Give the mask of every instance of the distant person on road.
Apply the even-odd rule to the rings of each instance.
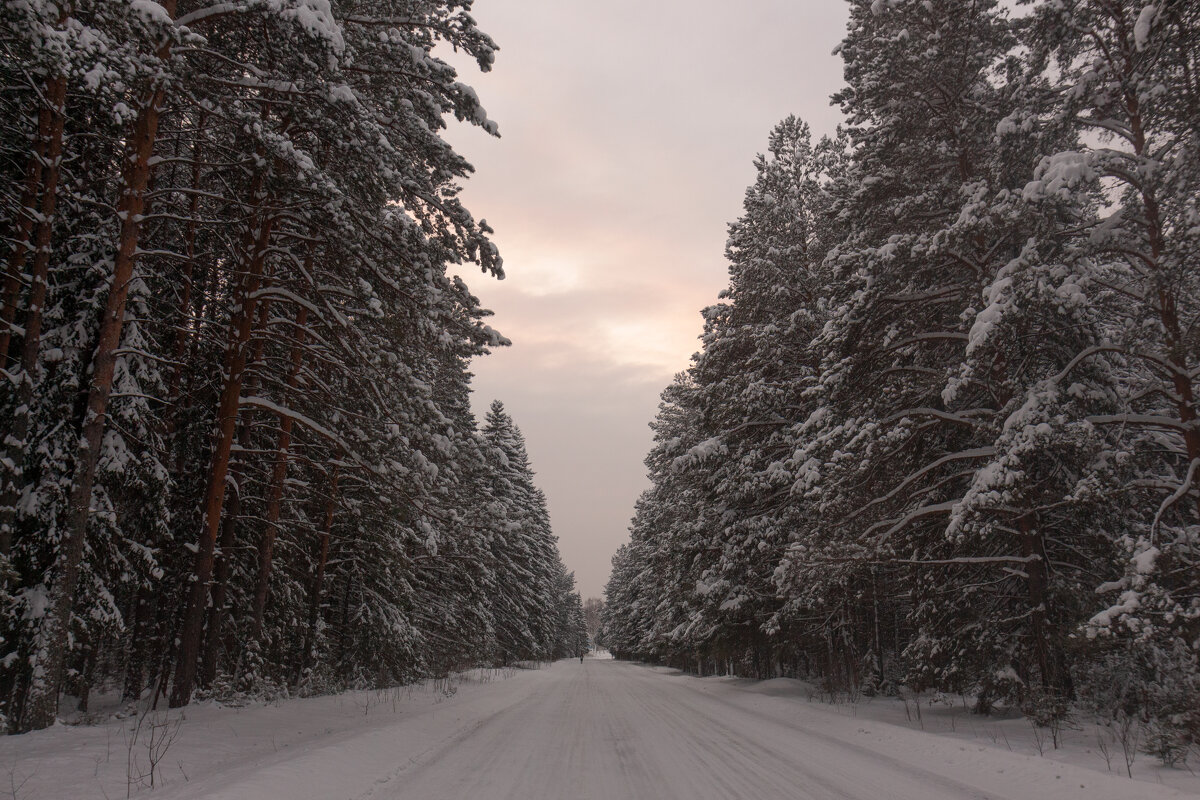
[[[584,659],[585,652],[581,650],[579,657],[581,664],[583,663]]]

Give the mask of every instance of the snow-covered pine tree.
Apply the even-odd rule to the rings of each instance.
[[[803,394],[813,386],[820,359],[810,344],[823,325],[828,290],[821,275],[822,247],[835,229],[821,216],[825,203],[822,186],[844,157],[844,143],[827,139],[814,146],[806,123],[789,116],[770,133],[768,155],[756,158],[757,179],[746,191],[743,216],[731,225],[726,254],[730,264],[730,287],[722,293],[723,302],[706,310],[703,346],[691,370],[696,386],[702,432],[721,447],[686,455],[676,462],[676,469],[701,469],[710,490],[706,499],[719,530],[720,556],[701,576],[703,614],[714,632],[715,657],[741,673],[762,676],[775,669],[777,645],[766,638],[775,628],[765,625],[779,608],[773,573],[796,522],[789,496],[790,480],[783,464],[795,448],[788,429],[803,407]]]
[[[705,461],[721,449],[719,441],[704,437],[700,430],[697,391],[690,372],[683,372],[663,391],[658,413],[651,425],[655,443],[645,461],[652,486],[639,497],[630,529],[630,544],[614,557],[613,574],[606,591],[609,600],[605,625],[613,652],[628,657],[659,660],[698,670],[713,653],[709,645],[715,627],[703,615],[704,594],[699,581],[719,550],[712,544],[713,516],[704,474],[698,469],[676,468],[682,458],[688,462]]]
[[[1113,704],[1151,719],[1153,747],[1167,761],[1200,738],[1200,653],[1195,632],[1200,613],[1200,566],[1196,559],[1200,520],[1200,426],[1196,389],[1200,311],[1200,211],[1197,206],[1200,172],[1196,155],[1200,134],[1195,70],[1200,9],[1188,2],[1081,2],[1037,4],[1028,43],[1043,62],[1047,80],[1059,99],[1058,118],[1078,131],[1079,145],[1045,153],[1025,194],[1035,199],[1102,192],[1101,213],[1084,225],[1063,225],[1058,234],[1102,265],[1100,288],[1111,298],[1103,343],[1081,350],[1063,372],[1064,385],[1111,359],[1119,364],[1117,408],[1091,413],[1087,420],[1109,436],[1113,454],[1124,454],[1127,480],[1121,500],[1140,518],[1113,532],[1125,574],[1100,586],[1110,605],[1093,618],[1090,628],[1110,665],[1121,661],[1120,673],[1139,675],[1139,690],[1110,699]],[[1114,679],[1103,671],[1092,687],[1107,693]]]
[[[581,655],[588,648],[588,636],[584,619],[583,602],[576,590],[574,573],[566,570],[560,563],[560,573],[556,581],[555,610],[556,614],[554,639],[551,654],[554,659],[571,658]]]
[[[807,245],[817,287],[777,269],[787,248],[776,247],[757,185],[731,238],[732,286],[723,303],[706,310],[705,351],[664,397],[649,460],[652,487],[639,500],[629,543],[615,555],[603,628],[616,654],[696,669],[763,670],[745,625],[779,604],[765,625],[770,666],[822,678],[830,689],[907,688],[971,691],[983,712],[994,702],[1019,703],[1041,723],[1078,702],[1147,722],[1147,748],[1170,762],[1196,740],[1198,594],[1194,559],[1198,506],[1195,408],[1197,212],[1195,38],[1198,11],[1185,2],[1040,2],[1009,12],[996,3],[876,2],[853,2],[844,54],[848,87],[837,96],[848,116],[848,145],[819,193],[828,239]],[[793,338],[768,300],[791,293],[787,301],[809,315],[810,339]],[[773,576],[780,597],[754,587],[775,544],[770,529],[788,530],[790,542]],[[755,268],[774,279],[755,285]]]
[[[0,504],[0,522],[19,562],[19,596],[4,626],[16,635],[5,643],[21,655],[7,661],[6,689],[18,728],[39,727],[53,721],[59,684],[76,665],[68,660],[67,642],[74,635],[85,663],[97,630],[121,626],[116,606],[124,577],[145,561],[139,551],[144,531],[161,531],[165,481],[154,452],[156,435],[147,396],[159,384],[159,367],[143,348],[154,336],[143,326],[130,331],[131,351],[115,352],[98,373],[90,359],[104,330],[103,307],[131,295],[135,307],[143,310],[149,291],[143,274],[128,271],[118,291],[109,291],[116,218],[102,211],[121,202],[114,191],[130,126],[127,87],[141,87],[157,67],[156,45],[174,36],[154,10],[113,2],[32,5],[22,21],[36,32],[36,49],[23,64],[49,82],[43,96],[61,111],[41,114],[34,158],[40,161],[40,213],[27,245],[17,240],[9,264],[18,284],[6,299],[7,350],[21,349],[20,369],[14,371],[17,402],[5,424],[10,471]],[[108,415],[121,423],[106,435],[93,424],[88,430],[89,454],[77,450],[83,429],[93,418],[78,393],[87,382],[104,384],[119,400]],[[87,494],[75,492],[71,477],[85,465],[91,473]],[[119,522],[122,511],[136,510],[145,529],[133,531]],[[96,542],[87,561],[83,532],[94,525]],[[71,517],[72,493],[83,498],[83,520]],[[21,273],[21,249],[31,249],[30,274]],[[20,238],[22,211],[11,208],[10,222]],[[130,438],[144,435],[147,449],[129,452]],[[70,181],[62,181],[63,164],[70,165]],[[5,92],[23,93],[19,80]],[[72,620],[73,605],[87,609]],[[18,27],[18,40],[32,29]]]
[[[897,660],[885,657],[905,645],[906,633],[887,621],[908,618],[903,604],[893,615],[882,615],[878,595],[903,601],[901,585],[913,585],[914,569],[895,565],[895,560],[921,560],[921,552],[940,540],[956,484],[966,480],[979,453],[979,418],[991,416],[991,409],[947,409],[941,397],[946,379],[957,369],[967,334],[963,314],[1007,257],[1003,236],[950,234],[964,200],[988,179],[984,170],[997,122],[1003,117],[1002,96],[993,82],[993,68],[1014,43],[1009,26],[995,2],[965,3],[947,2],[853,3],[846,40],[840,46],[848,86],[835,96],[846,115],[853,165],[829,191],[842,236],[825,258],[830,284],[836,288],[828,322],[815,345],[824,357],[818,386],[808,393],[807,419],[796,430],[796,451],[788,464],[795,478],[794,492],[810,507],[810,523],[797,534],[778,576],[792,612],[821,622],[812,639],[821,648],[810,659],[825,664],[834,682],[853,688],[867,672],[889,671],[888,679],[899,677]]]
[[[6,721],[21,729],[49,725],[60,693],[85,697],[94,682],[119,681],[132,701],[152,687],[187,703],[199,678],[206,691],[319,689],[402,680],[496,658],[493,598],[503,595],[528,613],[525,651],[535,658],[551,653],[573,606],[541,496],[528,468],[498,517],[473,513],[492,499],[495,469],[512,478],[469,413],[467,360],[505,343],[454,270],[468,262],[501,276],[500,256],[457,196],[470,167],[441,137],[450,117],[496,133],[474,94],[433,51],[448,43],[489,68],[496,48],[461,2],[327,3],[124,3],[88,0],[65,5],[35,3],[5,8],[5,88],[4,191],[3,366],[19,392],[0,397],[6,456],[0,526],[4,532],[3,691]],[[508,512],[527,529],[535,573],[495,575],[492,542],[508,532]]]
[[[489,447],[490,478],[485,509],[491,528],[491,565],[495,583],[492,610],[498,649],[498,660],[503,663],[550,658],[553,649],[560,564],[555,538],[551,532],[545,498],[535,485],[522,434],[499,400],[494,401],[488,413],[483,433]]]

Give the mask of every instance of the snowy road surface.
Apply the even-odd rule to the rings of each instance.
[[[562,661],[549,668],[496,683],[444,711],[442,723],[429,727],[417,716],[325,748],[316,748],[252,771],[211,794],[203,790],[179,797],[262,798],[370,798],[374,800],[670,800],[793,799],[800,800],[959,800],[973,798],[1125,800],[1186,796],[1169,789],[982,745],[971,745],[894,726],[852,718],[820,705],[743,690],[729,682],[696,679],[665,670],[609,660]],[[372,784],[362,791],[336,777],[346,764]],[[431,731],[428,739],[416,742],[407,726]],[[320,785],[332,775],[340,790]],[[452,709],[454,725],[444,725]]]
[[[486,671],[460,677],[457,685],[431,684],[385,693],[361,692],[236,709],[200,704],[188,708],[177,737],[160,761],[155,787],[126,785],[128,758],[145,760],[145,743],[127,746],[134,720],[116,720],[92,726],[61,726],[20,737],[0,737],[0,795],[27,778],[15,795],[25,800],[124,797],[126,792],[153,800],[710,800],[960,800],[967,797],[1019,800],[1153,800],[1200,796],[1105,771],[1102,759],[1079,748],[1077,764],[1036,756],[1029,747],[982,734],[972,739],[940,736],[867,716],[897,705],[885,700],[858,709],[807,702],[801,683],[786,680],[759,682],[685,676],[671,670],[589,658],[503,676]]]
[[[854,724],[848,730],[830,730],[829,722],[845,721],[819,713],[806,716],[773,712],[796,710],[789,704],[782,709],[768,697],[758,710],[718,691],[716,686],[621,662],[588,661],[583,664],[559,663],[529,697],[479,722],[451,744],[435,752],[376,796],[409,800],[600,798],[671,798],[703,800],[794,798],[808,800],[961,800],[965,798],[1038,798],[1020,767],[1039,765],[1023,756],[1012,767],[1015,779],[1006,790],[1003,772],[981,775],[942,764],[924,765],[921,757],[897,758],[853,739],[858,730],[873,727]],[[1129,783],[1119,786],[1129,797]]]
[[[987,796],[970,786],[823,734],[817,720],[781,720],[755,713],[700,690],[693,682],[674,680],[655,671],[612,661],[556,665],[552,679],[523,701],[482,721],[455,743],[437,752],[380,796],[429,800],[468,798],[687,798],[770,798],[938,800]]]

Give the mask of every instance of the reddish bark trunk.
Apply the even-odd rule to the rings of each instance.
[[[161,85],[151,89],[135,120],[122,172],[121,194],[116,209],[121,226],[105,308],[100,323],[97,346],[92,361],[87,403],[67,507],[62,548],[59,559],[61,569],[51,593],[49,607],[40,627],[35,658],[42,676],[31,685],[19,728],[24,731],[47,727],[55,722],[58,692],[67,650],[72,605],[78,581],[98,457],[106,423],[107,404],[111,391],[129,286],[133,273],[160,113],[165,94]],[[162,5],[169,17],[175,17],[176,0],[163,0]],[[157,52],[164,61],[169,54],[169,42]]]
[[[228,583],[232,568],[232,552],[236,537],[237,521],[240,515],[241,483],[241,472],[235,464],[235,482],[239,487],[228,500],[222,522],[218,552],[215,559],[214,578],[211,593],[211,606],[208,611],[208,623],[205,634],[204,650],[200,669],[199,682],[202,687],[210,686],[216,678],[221,651]]]
[[[39,112],[38,133],[33,152],[28,159],[18,219],[11,221],[13,250],[9,257],[0,310],[0,324],[3,328],[0,332],[0,368],[6,368],[20,294],[21,278],[28,254],[32,247],[30,242],[38,203],[38,192],[41,185],[47,145],[52,119],[52,112],[44,108]]]
[[[269,593],[272,569],[273,551],[282,504],[294,419],[288,415],[280,415],[275,461],[273,467],[266,511],[266,524],[259,550],[259,568],[255,596],[253,618],[253,633],[255,640],[260,637],[264,613]],[[296,340],[291,349],[289,368],[285,383],[284,403],[286,403],[296,388],[302,363],[305,338],[304,330],[307,323],[308,309],[300,305],[295,322],[297,331]]]
[[[192,583],[189,588],[170,703],[171,707],[184,706],[190,701],[203,634],[203,621],[212,572],[216,539],[220,524],[230,457],[236,428],[240,398],[247,365],[247,347],[252,333],[257,291],[260,287],[273,223],[270,215],[259,215],[257,230],[248,231],[242,282],[238,290],[225,353],[223,373],[225,377],[218,406],[216,438],[210,466]],[[262,175],[254,180],[252,207],[262,210]]]
[[[1030,635],[1033,640],[1034,652],[1039,671],[1039,682],[1043,691],[1049,691],[1055,688],[1055,678],[1051,675],[1046,626],[1048,576],[1044,543],[1035,526],[1036,519],[1034,513],[1025,513],[1018,521],[1021,539],[1021,553],[1027,560],[1025,566],[1028,599],[1030,606]]]
[[[312,651],[315,644],[316,628],[319,617],[323,585],[329,551],[331,531],[337,504],[338,478],[338,466],[335,461],[330,476],[330,492],[326,505],[323,524],[319,538],[317,559],[311,592],[309,616],[300,671],[301,677],[312,660]]]
[[[0,495],[0,556],[10,552],[18,498],[23,488],[22,474],[27,449],[25,441],[29,426],[41,340],[45,301],[47,296],[50,255],[62,151],[65,116],[66,78],[59,76],[47,82],[47,97],[51,105],[43,112],[39,132],[44,163],[41,200],[33,244],[34,258],[21,356],[17,401],[7,438],[8,475]],[[27,248],[18,247],[22,255]],[[24,256],[18,262],[23,266]]]
[[[245,473],[243,459],[231,457],[232,484],[237,488],[225,505],[218,550],[214,558],[214,574],[210,592],[210,601],[199,680],[200,686],[209,686],[216,677],[223,637],[223,628],[226,616],[225,610],[229,578],[232,571],[232,555],[241,508],[242,490]],[[247,366],[248,374],[245,385],[251,394],[255,391],[256,379],[251,367],[262,362],[266,339],[260,336],[255,343],[252,358]],[[243,453],[248,452],[252,446],[250,425],[244,421],[239,427],[238,442]],[[269,316],[269,302],[265,302],[259,307],[257,330],[264,330]]]
[[[1198,415],[1186,340],[1179,321],[1176,297],[1163,286],[1160,265],[1165,247],[1161,208],[1153,188],[1143,183],[1137,186],[1145,212],[1148,239],[1156,277],[1157,312],[1166,336],[1166,360],[1177,369],[1171,378],[1171,390],[1166,396],[1174,396],[1176,411],[1185,427],[1183,438],[1189,463],[1200,459],[1200,429],[1195,425]],[[1130,124],[1131,141],[1137,157],[1146,157],[1147,137],[1137,92],[1130,92],[1125,98]],[[1126,47],[1124,54],[1127,74],[1131,76],[1136,72],[1132,56]],[[1195,503],[1200,514],[1200,497]]]

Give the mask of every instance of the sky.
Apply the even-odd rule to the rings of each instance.
[[[817,136],[833,132],[840,116],[827,99],[841,84],[841,60],[832,53],[844,31],[847,4],[841,0],[591,0],[477,0],[472,14],[500,48],[493,71],[483,74],[468,60],[450,58],[501,130],[499,140],[467,125],[452,125],[447,138],[477,169],[462,192],[467,207],[493,227],[507,277],[501,282],[477,272],[462,276],[495,317],[489,322],[514,343],[474,362],[473,405],[480,419],[493,399],[500,399],[522,429],[562,554],[584,597],[601,596],[614,550],[627,540],[635,499],[649,485],[643,464],[660,393],[698,348],[702,310],[728,282],[723,253],[728,224],[739,216],[745,189],[754,179],[753,161],[775,123],[793,112],[808,121]]]

